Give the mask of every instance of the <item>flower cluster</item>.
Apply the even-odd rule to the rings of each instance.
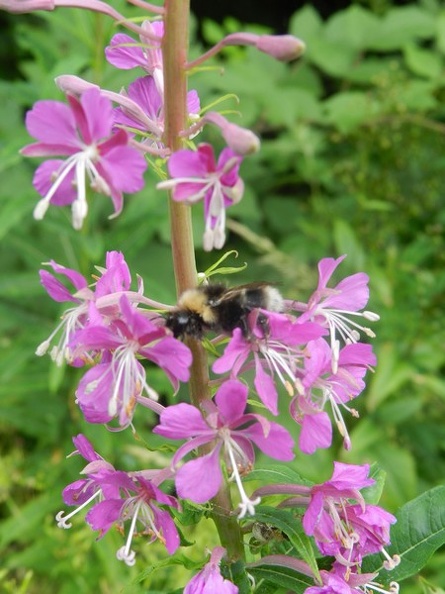
[[[132,539],[137,533],[137,526],[140,525],[142,529],[139,533],[149,537],[149,541],[159,540],[164,544],[169,554],[173,554],[179,546],[179,535],[175,525],[168,511],[159,506],[178,508],[179,504],[175,498],[161,491],[158,486],[168,477],[168,473],[160,471],[132,473],[117,470],[94,451],[93,447],[85,436],[79,435],[72,439],[76,448],[74,454],[79,454],[88,462],[82,472],[87,478],[76,481],[68,485],[63,492],[63,498],[66,505],[77,506],[75,511],[66,515],[61,511],[56,517],[59,527],[67,529],[71,527],[70,519],[80,510],[94,503],[86,516],[86,520],[93,530],[99,530],[99,538],[103,537],[114,524],[121,529],[126,521],[131,521],[126,544],[117,551],[117,558],[129,565],[135,564],[135,553],[131,548]]]
[[[41,283],[55,301],[72,303],[55,331],[38,349],[39,354],[46,352],[59,335],[59,342],[51,348],[51,356],[59,363],[64,359],[72,365],[88,367],[77,389],[76,400],[88,423],[107,423],[116,418],[121,428],[131,424],[136,403],[150,408],[160,415],[153,432],[167,439],[185,441],[173,455],[169,469],[163,470],[174,480],[178,496],[198,504],[206,503],[216,496],[226,473],[236,484],[240,498],[238,518],[254,514],[262,493],[268,494],[267,488],[248,497],[241,478],[255,467],[255,446],[266,456],[286,462],[294,458],[294,441],[288,430],[263,416],[246,411],[250,391],[243,379],[246,373],[254,373],[253,385],[264,406],[275,416],[280,412],[280,384],[290,397],[289,414],[300,426],[299,450],[309,453],[332,444],[332,423],[325,408],[328,404],[349,448],[346,426],[340,408],[353,412],[348,403],[365,389],[364,375],[375,359],[370,346],[359,342],[356,321],[352,331],[347,330],[347,315],[359,315],[357,303],[364,307],[367,301],[367,276],[363,274],[347,277],[333,289],[327,289],[329,278],[344,258],[321,260],[319,270],[330,270],[320,280],[325,292],[335,292],[335,303],[322,302],[319,287],[306,304],[285,300],[286,312],[280,313],[255,308],[247,317],[247,328],[235,328],[223,352],[212,365],[220,385],[213,399],[203,401],[201,410],[185,402],[165,407],[156,403],[157,395],[149,385],[143,361],[147,360],[162,368],[176,390],[180,381],[187,381],[192,357],[187,346],[172,336],[164,315],[172,309],[143,296],[144,287],[140,278],[136,292],[131,290],[131,275],[122,253],[108,252],[105,265],[91,286],[81,274],[54,262],[49,263],[54,273],[41,270]],[[321,552],[348,566],[360,563],[363,555],[384,550],[392,517],[372,506],[367,506],[357,490],[373,483],[365,471],[355,471],[338,464],[331,482],[311,488],[297,487],[294,493],[311,497],[303,522],[307,534],[313,536]],[[147,485],[143,474],[118,473],[77,438],[77,448],[90,463],[83,472],[90,478],[71,485],[65,492],[65,503],[85,504],[98,496],[101,500],[87,515],[87,523],[103,532],[102,511],[111,523],[119,523],[129,515],[128,504],[123,515],[121,498],[135,500],[134,490],[164,503],[153,486]],[[70,291],[56,276],[64,277],[74,288]],[[345,505],[344,498],[356,497],[358,504]],[[123,558],[134,559],[127,544]],[[336,356],[331,346],[334,342],[338,346]],[[341,320],[340,333],[335,322]]]
[[[295,507],[305,509],[302,522],[303,529],[306,534],[313,537],[321,554],[334,557],[335,561],[331,572],[322,572],[323,585],[307,589],[306,594],[317,594],[341,592],[361,592],[356,587],[367,584],[367,592],[371,590],[369,580],[376,577],[360,573],[361,564],[365,556],[380,552],[387,558],[383,566],[390,571],[401,561],[397,555],[391,558],[384,548],[390,543],[390,525],[396,521],[395,517],[377,505],[368,504],[360,490],[372,486],[375,482],[369,475],[369,465],[359,466],[334,462],[334,471],[331,479],[321,484],[310,487],[296,484],[280,484],[261,487],[253,494],[259,496],[285,494],[290,496],[281,503],[281,507]],[[292,566],[292,559],[287,565]]]
[[[274,414],[278,414],[278,399],[277,382],[282,384],[292,398],[290,402],[290,415],[301,427],[299,446],[304,453],[313,453],[316,449],[329,447],[332,442],[332,424],[325,408],[330,406],[336,424],[340,429],[346,449],[350,447],[350,441],[342,413],[342,409],[357,417],[357,412],[348,404],[361,393],[365,386],[363,379],[365,372],[377,362],[370,345],[358,341],[357,323],[348,321],[348,316],[370,315],[368,311],[361,315],[359,310],[365,306],[369,295],[367,274],[361,273],[346,278],[333,289],[324,289],[336,295],[330,302],[326,300],[317,308],[320,298],[319,287],[306,304],[288,300],[288,307],[296,312],[299,308],[304,312],[298,317],[286,314],[264,312],[268,320],[268,330],[266,334],[255,322],[255,314],[251,314],[252,330],[248,337],[236,328],[223,354],[213,364],[213,371],[219,375],[228,372],[231,378],[238,377],[253,366],[255,373],[254,386],[264,405]],[[328,258],[322,260],[319,265],[320,275],[319,285],[326,286],[331,276],[344,257],[336,259]],[[347,338],[341,348],[339,339],[335,338],[337,331]],[[325,340],[324,335],[330,335],[329,341]]]
[[[57,84],[67,94],[68,106],[58,101],[39,101],[27,115],[26,124],[29,134],[39,141],[22,149],[22,155],[43,157],[62,156],[67,159],[50,159],[39,165],[34,177],[34,187],[42,197],[33,212],[36,219],[42,219],[50,204],[58,206],[71,205],[73,227],[80,230],[88,211],[87,182],[92,190],[111,197],[114,208],[113,217],[118,216],[123,209],[123,193],[133,193],[143,189],[144,182],[143,175],[147,164],[143,155],[170,156],[166,166],[171,179],[158,183],[158,189],[169,189],[173,200],[191,205],[202,201],[204,205],[205,228],[202,247],[207,251],[223,247],[226,237],[225,231],[226,209],[241,200],[245,186],[239,175],[239,169],[244,155],[259,149],[259,139],[250,131],[229,122],[220,114],[212,111],[200,117],[200,100],[196,90],[190,90],[187,95],[187,109],[191,126],[183,135],[192,138],[208,123],[218,126],[227,145],[222,151],[216,163],[212,145],[202,143],[196,149],[183,149],[173,153],[164,145],[165,113],[162,44],[164,21],[146,21],[142,23],[139,43],[128,35],[120,33],[113,36],[105,51],[106,60],[114,67],[127,70],[137,68],[144,70],[144,76],[139,77],[118,93],[104,89],[74,76],[62,75],[56,79]]]
[[[146,359],[164,370],[176,392],[180,381],[188,381],[191,356],[189,348],[173,337],[160,321],[159,315],[137,308],[136,304],[143,299],[141,284],[137,292],[130,291],[131,279],[130,272],[122,254],[118,252],[108,252],[105,268],[93,286],[89,287],[86,279],[77,272],[53,262],[49,263],[56,273],[62,275],[73,284],[75,290],[72,294],[54,275],[45,270],[41,271],[41,281],[50,296],[57,301],[75,303],[62,315],[62,321],[48,339],[38,347],[37,354],[41,355],[45,353],[56,336],[60,335],[59,341],[51,350],[51,357],[60,364],[63,359],[74,366],[92,365],[81,379],[76,393],[77,401],[87,421],[93,423],[107,423],[117,417],[120,426],[125,427],[131,422],[136,404],[141,404],[159,413],[163,408],[156,402],[157,395],[147,382],[146,371],[141,361]]]

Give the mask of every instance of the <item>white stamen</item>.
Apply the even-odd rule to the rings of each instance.
[[[72,524],[67,521],[73,517],[81,510],[88,505],[96,498],[101,494],[101,490],[99,488],[89,499],[79,506],[72,512],[66,515],[64,510],[61,510],[55,517],[57,524],[59,528],[67,529],[71,528]]]
[[[260,496],[253,500],[250,499],[245,492],[238,470],[237,464],[232,449],[232,444],[234,445],[230,438],[224,440],[225,449],[229,456],[232,467],[232,474],[231,479],[234,479],[237,485],[241,499],[241,501],[238,506],[240,510],[238,515],[238,519],[242,519],[247,514],[251,516],[255,516],[255,506],[259,504],[261,500]]]
[[[134,509],[130,527],[129,531],[125,545],[118,549],[116,556],[118,560],[124,561],[126,565],[131,566],[135,565],[135,559],[136,553],[131,550],[131,546],[132,540],[134,535],[139,512],[142,504],[142,500],[138,500]]]

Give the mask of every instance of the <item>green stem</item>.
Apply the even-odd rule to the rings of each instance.
[[[184,147],[180,134],[186,128],[187,118],[187,88],[186,69],[188,44],[189,0],[165,0],[165,17],[164,22],[165,32],[162,46],[164,70],[165,105],[165,123],[164,142],[173,152]],[[190,206],[170,200],[170,220],[173,263],[177,294],[197,285],[197,275]],[[244,557],[241,532],[237,519],[231,516],[232,506],[229,485],[225,482],[214,499],[212,516],[220,536],[221,543],[226,549],[230,559],[235,560]],[[190,398],[192,403],[200,409],[203,401],[211,398],[209,382],[207,354],[200,341],[189,340],[188,345],[191,349],[193,357],[190,382]]]

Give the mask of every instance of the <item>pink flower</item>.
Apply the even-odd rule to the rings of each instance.
[[[237,484],[242,501],[239,518],[247,514],[254,515],[254,505],[260,501],[251,501],[244,491],[239,472],[248,472],[252,467],[255,459],[253,443],[265,454],[275,459],[289,461],[293,459],[293,441],[287,430],[275,423],[269,421],[260,415],[244,413],[247,402],[248,388],[239,381],[230,380],[221,385],[215,397],[215,403],[209,403],[209,414],[204,418],[198,409],[191,405],[184,403],[167,407],[160,415],[160,424],[152,431],[170,439],[189,439],[186,443],[180,447],[173,458],[172,464],[174,468],[182,458],[202,444],[213,443],[210,453],[187,462],[177,471],[175,481],[177,490],[180,497],[188,498],[197,503],[204,503],[216,495],[222,480],[220,461],[221,453]]]
[[[137,79],[128,86],[128,92],[122,91],[120,94],[126,97],[126,102],[114,110],[115,124],[126,127],[131,131],[138,130],[144,135],[143,141],[148,144],[163,147],[162,138],[164,131],[164,105],[162,95],[157,88],[153,76],[146,76]],[[195,90],[190,90],[187,96],[188,112],[192,118],[199,112],[200,108],[199,96]],[[113,97],[118,102],[119,97]]]
[[[123,130],[113,133],[113,112],[111,102],[100,94],[100,90],[93,88],[85,91],[79,100],[71,95],[66,96],[70,105],[50,100],[37,102],[26,117],[26,124],[29,134],[37,138],[38,142],[24,147],[21,152],[27,156],[67,156],[65,160],[51,159],[41,164],[35,172],[33,183],[35,188],[43,197],[38,203],[34,211],[34,218],[41,220],[50,204],[61,205],[72,204],[73,228],[80,229],[87,214],[86,188],[87,178],[95,191],[111,197],[114,207],[114,217],[121,213],[123,202],[123,192],[132,193],[139,191],[144,185],[143,174],[146,168],[146,161],[139,151],[129,145],[129,135]]]
[[[149,536],[151,542],[158,539],[165,545],[169,554],[173,554],[179,546],[179,534],[169,512],[158,507],[159,505],[179,508],[175,498],[164,493],[157,486],[171,475],[164,470],[127,473],[116,469],[95,452],[90,442],[82,434],[72,439],[77,449],[74,453],[79,454],[86,459],[88,463],[81,472],[86,478],[70,484],[63,491],[64,502],[68,505],[77,506],[75,510],[66,516],[63,511],[58,513],[56,517],[59,527],[67,529],[71,527],[69,520],[82,509],[96,501],[86,516],[87,523],[95,530],[99,530],[99,538],[105,535],[114,524],[122,534],[124,523],[128,520],[132,520],[126,542],[117,552],[117,558],[124,561],[127,565],[133,565],[135,561],[135,552],[131,550],[131,544],[139,522],[141,529],[141,533]]]
[[[145,369],[139,361],[139,357],[152,361],[164,371],[177,391],[180,381],[187,381],[189,377],[189,368],[191,364],[191,353],[187,346],[170,336],[164,326],[157,326],[130,304],[126,296],[122,295],[119,300],[119,315],[109,322],[103,318],[93,303],[89,307],[89,323],[73,337],[71,347],[77,357],[91,359],[91,353],[102,353],[101,362],[90,369],[81,380],[76,394],[78,403],[84,414],[87,421],[95,423],[106,423],[116,416],[121,426],[127,426],[131,421],[136,404],[140,403],[159,412],[163,409],[156,404],[157,394],[147,383]],[[144,392],[149,398],[143,397]]]
[[[129,270],[122,253],[115,251],[107,252],[105,268],[99,268],[101,275],[96,281],[94,289],[90,288],[86,279],[78,272],[51,261],[47,264],[53,268],[54,272],[66,278],[73,286],[75,290],[71,291],[53,274],[45,270],[40,270],[40,277],[41,283],[51,298],[58,302],[71,302],[75,304],[63,313],[62,320],[48,338],[38,346],[36,354],[40,356],[45,354],[56,336],[60,334],[59,342],[51,350],[51,358],[60,366],[65,358],[70,365],[81,366],[85,363],[84,359],[74,356],[71,346],[73,337],[78,331],[83,329],[89,322],[88,316],[89,304],[101,298],[114,293],[119,294],[130,289],[131,279]],[[117,307],[117,300],[111,302],[101,311],[109,316],[115,315]]]
[[[314,536],[317,545],[322,554],[335,556],[340,563],[346,566],[360,564],[364,556],[376,552],[383,552],[387,558],[387,565],[395,566],[398,562],[398,558],[390,559],[384,550],[384,546],[389,544],[389,526],[396,521],[396,518],[378,506],[368,506],[359,490],[372,485],[375,479],[368,478],[369,470],[369,465],[359,466],[334,462],[334,471],[331,479],[320,485],[316,485],[310,489],[311,495],[310,502],[303,518],[303,528],[307,535]],[[353,504],[350,500],[356,500],[358,504]]]
[[[309,454],[314,453],[317,448],[326,448],[331,445],[332,437],[332,426],[328,415],[324,410],[327,405],[331,407],[336,425],[344,439],[344,445],[346,449],[350,449],[350,440],[341,410],[345,410],[354,416],[358,416],[357,412],[349,406],[350,401],[358,396],[365,387],[363,378],[369,368],[377,363],[371,346],[363,343],[348,344],[339,351],[336,374],[332,372],[332,353],[328,344],[323,338],[310,342],[306,347],[304,363],[304,372],[301,376],[301,388],[290,404],[290,414],[302,427],[299,443],[301,451]]]
[[[219,249],[225,244],[225,232],[226,208],[240,201],[244,190],[244,184],[238,173],[242,158],[229,148],[223,149],[216,164],[212,146],[208,144],[200,144],[196,152],[188,149],[179,150],[171,156],[168,162],[168,169],[171,179],[157,185],[158,189],[171,189],[173,200],[193,204],[203,200],[204,206],[205,230],[203,240],[204,249],[208,251],[214,248]]]
[[[368,276],[364,273],[357,273],[347,277],[341,281],[333,288],[328,288],[327,285],[333,273],[346,256],[342,256],[336,259],[330,258],[322,259],[319,263],[319,280],[317,288],[307,303],[295,302],[291,304],[294,309],[303,312],[299,321],[312,320],[328,327],[331,335],[332,369],[335,374],[338,363],[338,357],[340,346],[339,336],[345,344],[357,342],[360,336],[359,331],[364,332],[367,336],[376,337],[370,329],[350,320],[351,317],[361,317],[376,322],[380,317],[372,312],[367,311],[359,312],[366,305],[369,299]]]
[[[106,47],[105,52],[106,58],[108,62],[117,68],[126,70],[141,66],[149,75],[153,76],[159,93],[163,96],[163,64],[161,47],[161,43],[164,32],[164,23],[160,21],[151,22],[147,20],[141,25],[147,35],[141,35],[139,44],[131,37],[125,34],[117,33],[111,40],[110,45]]]
[[[209,561],[197,575],[192,578],[186,586],[183,594],[237,594],[239,590],[237,586],[222,577],[219,565],[226,552],[225,548],[217,546],[213,550]]]
[[[283,384],[290,395],[294,395],[294,390],[298,384],[299,371],[298,363],[303,361],[304,347],[308,341],[314,340],[325,332],[323,328],[315,324],[308,322],[302,324],[285,315],[261,310],[261,315],[267,316],[268,324],[267,336],[255,322],[259,311],[252,312],[248,320],[251,324],[252,331],[248,338],[243,335],[240,329],[235,329],[231,339],[222,356],[215,361],[212,368],[215,373],[224,373],[230,371],[230,377],[235,378],[250,365],[245,362],[253,356],[255,372],[254,386],[263,403],[274,415],[278,414],[278,394],[275,383],[276,378]]]

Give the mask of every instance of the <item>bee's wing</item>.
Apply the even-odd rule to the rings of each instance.
[[[219,299],[214,302],[214,305],[218,305],[223,302],[229,301],[237,297],[241,294],[248,290],[252,290],[259,289],[263,288],[267,286],[273,286],[273,284],[269,282],[261,281],[254,282],[248,283],[227,289],[224,293]]]

